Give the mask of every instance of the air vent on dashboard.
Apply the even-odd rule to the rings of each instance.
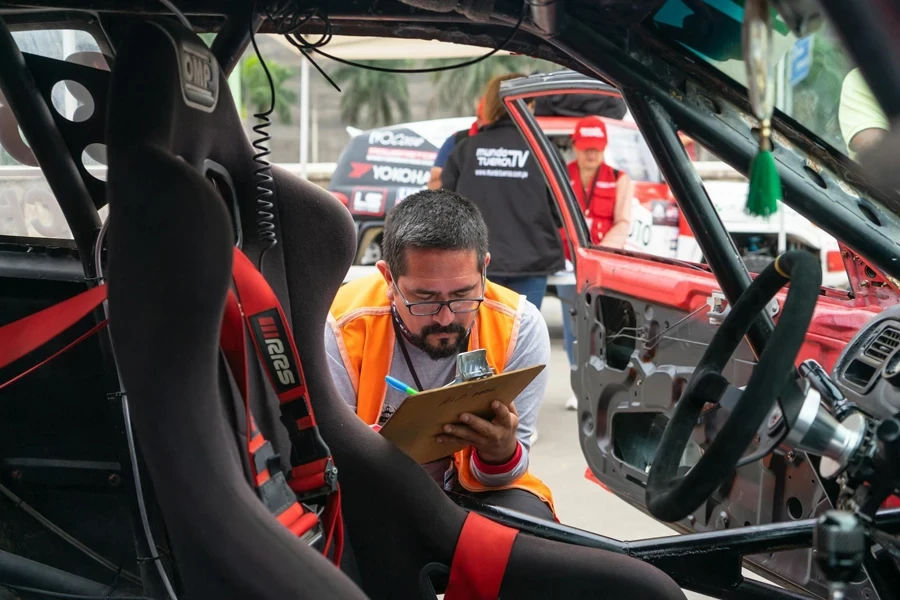
[[[867,347],[865,351],[865,355],[881,363],[900,345],[900,330],[890,327],[883,329],[879,334]]]

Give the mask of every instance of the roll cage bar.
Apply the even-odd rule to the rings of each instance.
[[[649,562],[667,573],[681,586],[692,591],[717,597],[739,600],[767,599],[778,600],[810,600],[816,597],[800,591],[784,589],[765,583],[744,578],[741,572],[741,559],[745,556],[807,548],[811,547],[816,520],[810,519],[711,532],[677,535],[633,541],[621,541],[561,524],[545,522],[501,507],[484,505],[471,498],[453,494],[457,503],[506,525],[545,539],[621,553]],[[880,595],[885,590],[896,590],[900,582],[900,573],[889,563],[879,562],[867,552],[866,571]],[[900,533],[900,508],[879,512],[877,524],[886,533]],[[893,596],[881,596],[883,600]]]

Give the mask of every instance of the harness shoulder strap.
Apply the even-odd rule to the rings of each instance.
[[[267,509],[288,529],[309,544],[314,544],[322,535],[317,515],[299,503],[296,496],[288,485],[280,467],[280,456],[275,453],[272,445],[259,431],[251,414],[248,378],[248,365],[244,322],[240,305],[234,292],[229,289],[221,331],[220,345],[239,389],[244,405],[247,433],[246,439],[252,480],[258,496]]]
[[[45,345],[72,327],[86,317],[106,299],[106,285],[101,285],[28,316],[0,327],[0,367],[2,369]],[[8,380],[0,382],[1,390],[40,368],[95,334],[106,325],[106,320],[95,325],[89,330],[50,356]]]
[[[248,433],[247,440],[252,475],[260,498],[270,511],[293,533],[312,544],[322,534],[317,513],[306,508],[304,503],[318,500],[323,505],[324,553],[328,555],[333,543],[335,563],[340,564],[343,542],[343,525],[340,513],[340,492],[330,451],[319,433],[308,395],[298,352],[279,301],[265,279],[241,251],[235,248],[233,276],[238,295],[230,291],[227,299],[220,340],[220,345],[244,400]],[[0,327],[0,370],[39,349],[83,320],[106,299],[107,287],[101,285],[26,317]],[[291,443],[291,478],[286,479],[280,467],[280,458],[258,430],[250,413],[245,326],[251,333],[251,340],[268,379],[279,399],[283,423],[289,432]],[[0,390],[41,367],[108,325],[104,320],[51,356],[9,380],[0,382]]]
[[[106,299],[106,286],[102,285],[90,289],[26,317],[0,327],[0,338],[4,341],[0,347],[0,370],[51,341],[86,317]]]
[[[319,432],[309,397],[301,362],[294,339],[277,296],[263,276],[240,250],[235,247],[233,276],[237,297],[229,293],[229,303],[233,305],[225,314],[236,324],[235,316],[240,315],[251,335],[251,341],[266,375],[279,400],[281,412],[281,421],[288,430],[291,446],[291,472],[287,484],[294,493],[294,500],[304,503],[318,499],[324,505],[325,553],[334,545],[334,562],[339,565],[343,547],[343,525],[340,513],[340,497],[337,476],[330,450]],[[253,422],[249,412],[249,397],[246,378],[246,358],[242,324],[226,327],[240,331],[240,339],[236,334],[230,335],[227,345],[240,350],[240,355],[233,353],[234,359],[231,363],[239,366],[241,377],[240,383],[248,413],[248,423]],[[281,470],[272,468],[273,479],[283,478]],[[267,446],[273,455],[270,442],[262,442],[260,451]]]
[[[445,600],[495,600],[499,597],[503,578],[518,531],[495,522],[474,512],[469,512],[461,531],[451,563],[449,582],[444,596]]]
[[[302,498],[315,498],[335,491],[337,471],[334,467],[329,448],[320,435],[309,398],[299,354],[279,301],[263,276],[237,247],[234,256],[233,277],[243,315],[251,335],[251,340],[268,379],[279,399],[283,423],[288,430],[291,442],[291,487]]]

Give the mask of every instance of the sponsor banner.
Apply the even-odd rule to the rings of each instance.
[[[474,172],[475,176],[482,177],[517,179],[528,179],[529,173],[525,168],[531,155],[529,150],[510,149],[502,148],[478,148],[475,155],[477,164]]]
[[[420,187],[398,187],[396,191],[394,207],[398,204],[403,200],[409,196],[413,194],[422,190],[426,189],[424,185]]]
[[[384,165],[374,165],[372,170],[375,180],[381,182],[385,182],[407,184],[414,184],[422,186],[427,184],[430,178],[430,169],[415,169],[407,167]]]
[[[529,175],[528,171],[495,169],[475,169],[475,175],[481,177],[507,178],[516,179],[527,179]]]
[[[350,206],[351,210],[356,213],[378,215],[382,215],[384,211],[385,202],[388,195],[388,188],[380,188],[357,187],[352,190]]]
[[[371,146],[367,148],[366,156],[366,160],[371,162],[392,163],[397,163],[415,166],[431,167],[437,156],[437,152],[424,150],[412,150]]]
[[[371,172],[373,165],[368,163],[354,162],[350,162],[351,169],[347,176],[352,179],[359,179],[363,177],[370,172]]]
[[[418,148],[426,144],[425,138],[410,132],[385,129],[386,130],[374,130],[369,133],[368,140],[369,144],[374,145],[409,148]]]
[[[371,179],[377,182],[408,184],[422,186],[428,183],[430,176],[430,169],[419,169],[403,166],[386,165],[366,163],[350,162],[351,169],[348,177],[352,179]]]
[[[476,151],[476,159],[479,167],[500,168],[509,168],[524,169],[530,156],[530,150],[507,149],[502,148],[478,148]]]

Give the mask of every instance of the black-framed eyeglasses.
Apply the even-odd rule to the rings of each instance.
[[[482,269],[482,296],[477,298],[465,298],[442,301],[409,302],[405,297],[396,282],[396,278],[392,277],[393,285],[411,314],[415,316],[430,316],[438,314],[446,305],[452,313],[469,313],[477,311],[484,299],[484,291],[486,288],[486,270]]]

